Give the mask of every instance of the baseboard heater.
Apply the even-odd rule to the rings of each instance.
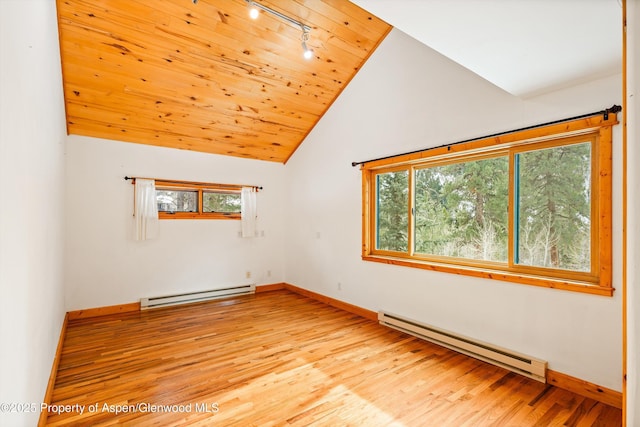
[[[227,298],[233,296],[246,295],[255,293],[255,284],[250,284],[212,290],[178,294],[155,297],[141,298],[141,309],[147,309],[199,302],[223,298]]]
[[[386,326],[434,343],[458,352],[504,368],[546,384],[546,374],[547,362],[476,340],[408,319],[381,310],[378,314],[379,323]]]

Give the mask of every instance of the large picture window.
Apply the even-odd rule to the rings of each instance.
[[[363,164],[363,259],[535,285],[607,295],[612,295],[611,272],[611,126],[617,123],[615,118],[601,118],[586,119],[508,134],[504,136],[369,162]]]

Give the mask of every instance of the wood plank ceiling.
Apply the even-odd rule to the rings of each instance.
[[[73,134],[285,163],[370,55],[391,29],[389,25],[347,0],[264,0],[259,2],[311,27],[308,43],[315,56],[308,61],[302,57],[301,28],[263,11],[257,21],[249,18],[246,0],[171,0],[58,0],[57,4],[68,133]]]

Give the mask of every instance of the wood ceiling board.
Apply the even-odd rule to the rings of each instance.
[[[314,50],[315,58],[309,61],[302,59],[301,30],[289,23],[263,12],[258,20],[250,20],[245,0],[201,0],[195,5],[189,0],[158,0],[151,3],[140,0],[58,0],[59,27],[68,132],[76,134],[285,163],[392,27],[346,0],[270,0],[261,3],[302,22],[312,28],[308,45]]]
[[[169,58],[173,61],[181,62],[185,64],[184,70],[179,70],[188,73],[192,71],[193,67],[193,57],[188,57],[180,58],[184,56],[181,52],[178,54],[170,53],[164,58],[157,63],[161,66],[165,67],[165,63]],[[129,49],[122,45],[118,45],[114,47],[115,51],[114,54],[116,55],[115,60],[118,60],[117,55],[122,55],[121,50],[125,50],[129,53],[133,53],[133,48]],[[109,54],[103,54],[102,57],[106,64],[108,64],[112,61],[108,58]],[[143,63],[149,61],[149,58],[144,58],[144,54],[139,56],[137,61],[143,60]],[[245,70],[252,71],[251,65],[242,66]],[[99,35],[97,39],[105,45],[109,45],[108,41],[102,40],[101,41]],[[70,41],[82,41],[80,40],[72,40],[72,36],[68,36]],[[175,72],[179,64],[169,72]],[[278,60],[278,56],[273,56],[272,60]],[[233,39],[229,39],[227,43],[232,43]],[[257,73],[253,71],[252,78]],[[298,59],[295,64],[299,63]],[[135,64],[140,66],[143,64]],[[329,71],[327,70],[319,70],[322,71]],[[127,56],[131,58],[131,55]],[[125,59],[123,58],[119,60]]]
[[[75,90],[75,86],[69,85],[71,92],[65,92],[71,110],[75,111],[78,115],[88,117],[94,109],[117,111],[139,115],[141,117],[147,114],[157,116],[159,112],[164,116],[171,116],[176,119],[186,117],[204,125],[220,121],[227,114],[230,121],[234,116],[239,118],[248,116],[266,123],[278,123],[287,128],[296,128],[300,131],[304,131],[307,126],[315,121],[315,114],[306,112],[301,109],[289,111],[279,110],[265,100],[262,105],[255,107],[237,100],[210,98],[191,99],[183,96],[179,101],[175,98],[179,95],[173,93],[159,94],[150,87],[151,92],[147,92],[147,88],[135,88],[126,86],[122,92],[110,94],[94,89]],[[130,105],[127,93],[134,92],[138,102]],[[107,106],[103,105],[102,101],[107,94],[113,102]],[[83,109],[88,111],[87,115],[79,112]]]
[[[219,119],[204,126],[197,128],[176,116],[158,113],[155,122],[156,131],[160,133],[172,133],[191,137],[198,136],[205,138],[225,138],[233,137],[243,139],[257,137],[264,135],[277,135],[282,139],[288,137],[294,140],[301,130],[292,126],[288,126],[253,117],[243,117],[237,114],[229,115],[224,119]],[[118,123],[126,123],[130,126],[140,129],[144,128],[147,119],[140,120],[136,112],[111,111],[103,110],[99,117],[77,116],[72,116],[71,121],[75,124],[78,119],[93,120],[97,122],[109,124]],[[251,130],[261,128],[261,135]]]
[[[279,38],[274,45],[275,47],[281,46],[282,42],[282,37],[272,31],[263,32],[259,34],[261,41],[265,40],[265,34],[271,34],[279,37]],[[96,21],[97,17],[95,16],[92,18],[85,18],[84,20],[87,25],[92,21]],[[229,26],[222,26],[222,28],[231,28],[232,34],[237,35],[238,31]],[[101,31],[105,35],[113,34],[106,28]],[[194,24],[190,26],[189,31],[193,32],[198,26]],[[152,43],[155,37],[146,39],[146,45]],[[145,35],[146,34],[141,33],[137,40],[144,39]],[[318,38],[318,36],[322,34],[322,32],[314,34],[314,39]],[[204,29],[205,33],[210,36],[210,29]],[[173,32],[178,37],[184,33]],[[230,45],[229,41],[233,42],[234,40],[226,40],[226,45]],[[206,42],[203,40],[203,46],[211,42],[210,40]],[[297,36],[298,32],[294,28],[294,32]],[[120,39],[119,40],[126,43],[126,40]],[[296,44],[299,44],[299,40],[295,40]],[[295,63],[299,63],[298,58],[297,57]],[[331,39],[335,39],[335,37],[331,35]],[[162,28],[159,28],[159,32],[163,30]],[[144,48],[143,44],[139,46]],[[354,33],[353,36],[357,36]]]
[[[232,138],[245,141],[248,137],[255,139],[254,143],[259,143],[260,138],[273,138],[277,136],[281,146],[290,146],[295,140],[295,136],[300,134],[301,130],[290,126],[285,126],[280,123],[273,123],[260,119],[241,117],[235,113],[232,117],[230,113],[226,117],[221,115],[216,121],[210,121],[202,127],[191,126],[191,122],[183,120],[179,117],[157,114],[154,120],[155,134],[191,136],[190,137],[200,136],[204,139],[225,139]],[[100,116],[92,116],[86,115],[70,116],[70,122],[78,124],[79,120],[93,121],[108,128],[115,124],[125,125],[141,130],[145,128],[148,122],[147,118],[140,119],[136,112],[110,111],[102,109]],[[259,133],[254,129],[260,129]]]
[[[298,126],[301,131],[306,127],[303,123],[312,123],[315,117],[313,113],[306,112],[301,109],[289,111],[279,110],[267,100],[257,107],[237,100],[212,98],[208,99],[204,98],[194,100],[184,96],[178,100],[178,94],[171,92],[161,94],[154,88],[134,88],[129,86],[125,87],[123,92],[109,94],[97,88],[81,89],[69,84],[70,91],[65,92],[68,102],[81,109],[86,108],[90,110],[99,109],[129,112],[141,115],[148,113],[155,115],[160,112],[165,116],[182,117],[189,116],[194,120],[200,120],[204,123],[210,123],[214,121],[221,121],[218,115],[233,114],[240,117],[248,115],[267,122],[280,123],[287,127],[296,127],[296,122],[303,122]],[[128,92],[133,92],[137,98],[137,104],[129,104]],[[108,106],[102,105],[102,101],[107,94],[113,102]]]
[[[174,105],[171,112],[162,111],[164,103],[147,102],[148,111],[155,111],[154,116],[156,133],[166,136],[179,135],[186,137],[200,136],[204,139],[217,139],[226,140],[230,137],[240,140],[242,144],[247,144],[251,138],[257,139],[253,142],[259,144],[260,140],[255,138],[261,137],[272,144],[277,141],[279,146],[292,148],[295,144],[296,140],[295,136],[305,129],[298,127],[302,121],[299,117],[293,118],[278,115],[278,122],[269,121],[269,113],[259,116],[250,110],[234,105],[233,110],[218,108],[214,120],[207,116],[204,108],[194,109],[186,104],[182,114],[176,114]],[[92,97],[85,89],[82,104],[75,105],[72,101],[69,110],[80,111],[76,116],[70,116],[69,121],[74,124],[81,123],[81,119],[94,121],[107,128],[111,128],[116,122],[122,126],[126,122],[128,127],[142,128],[145,124],[139,120],[142,112],[127,104],[123,101],[117,110],[113,109],[102,108],[99,116],[91,116],[93,104],[100,102],[100,96]],[[252,129],[261,128],[262,135],[256,134]],[[201,127],[195,128],[192,123],[202,123]],[[305,123],[313,123],[310,117]],[[210,153],[209,147],[202,150]],[[278,136],[274,142],[274,135]]]
[[[76,119],[81,125],[75,134],[80,135],[108,139],[114,139],[112,134],[121,132],[118,141],[136,143],[155,146],[180,149],[255,159],[255,153],[259,154],[261,160],[278,162],[282,155],[282,150],[288,148],[281,145],[279,141],[266,142],[267,140],[260,140],[258,144],[254,144],[241,141],[236,141],[232,139],[218,140],[194,137],[186,135],[157,132],[154,136],[145,129],[140,130],[118,123],[100,123],[94,120]]]

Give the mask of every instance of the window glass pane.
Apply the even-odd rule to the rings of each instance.
[[[423,254],[457,257],[479,260],[506,262],[508,257],[508,157],[503,157],[451,164],[415,170],[415,252]]]
[[[198,195],[197,191],[165,190],[159,188],[156,192],[156,198],[159,212],[197,212]]]
[[[408,170],[384,173],[376,175],[376,198],[377,202],[376,217],[376,248],[382,250],[398,251],[407,252],[408,248],[408,197],[409,193],[408,184]]]
[[[517,203],[516,219],[518,231],[515,262],[524,265],[590,272],[591,196],[591,144],[587,142],[522,153],[516,156],[517,182]]]
[[[241,197],[239,193],[208,192],[203,192],[203,212],[212,213],[212,212],[229,213],[240,213],[241,209]]]

